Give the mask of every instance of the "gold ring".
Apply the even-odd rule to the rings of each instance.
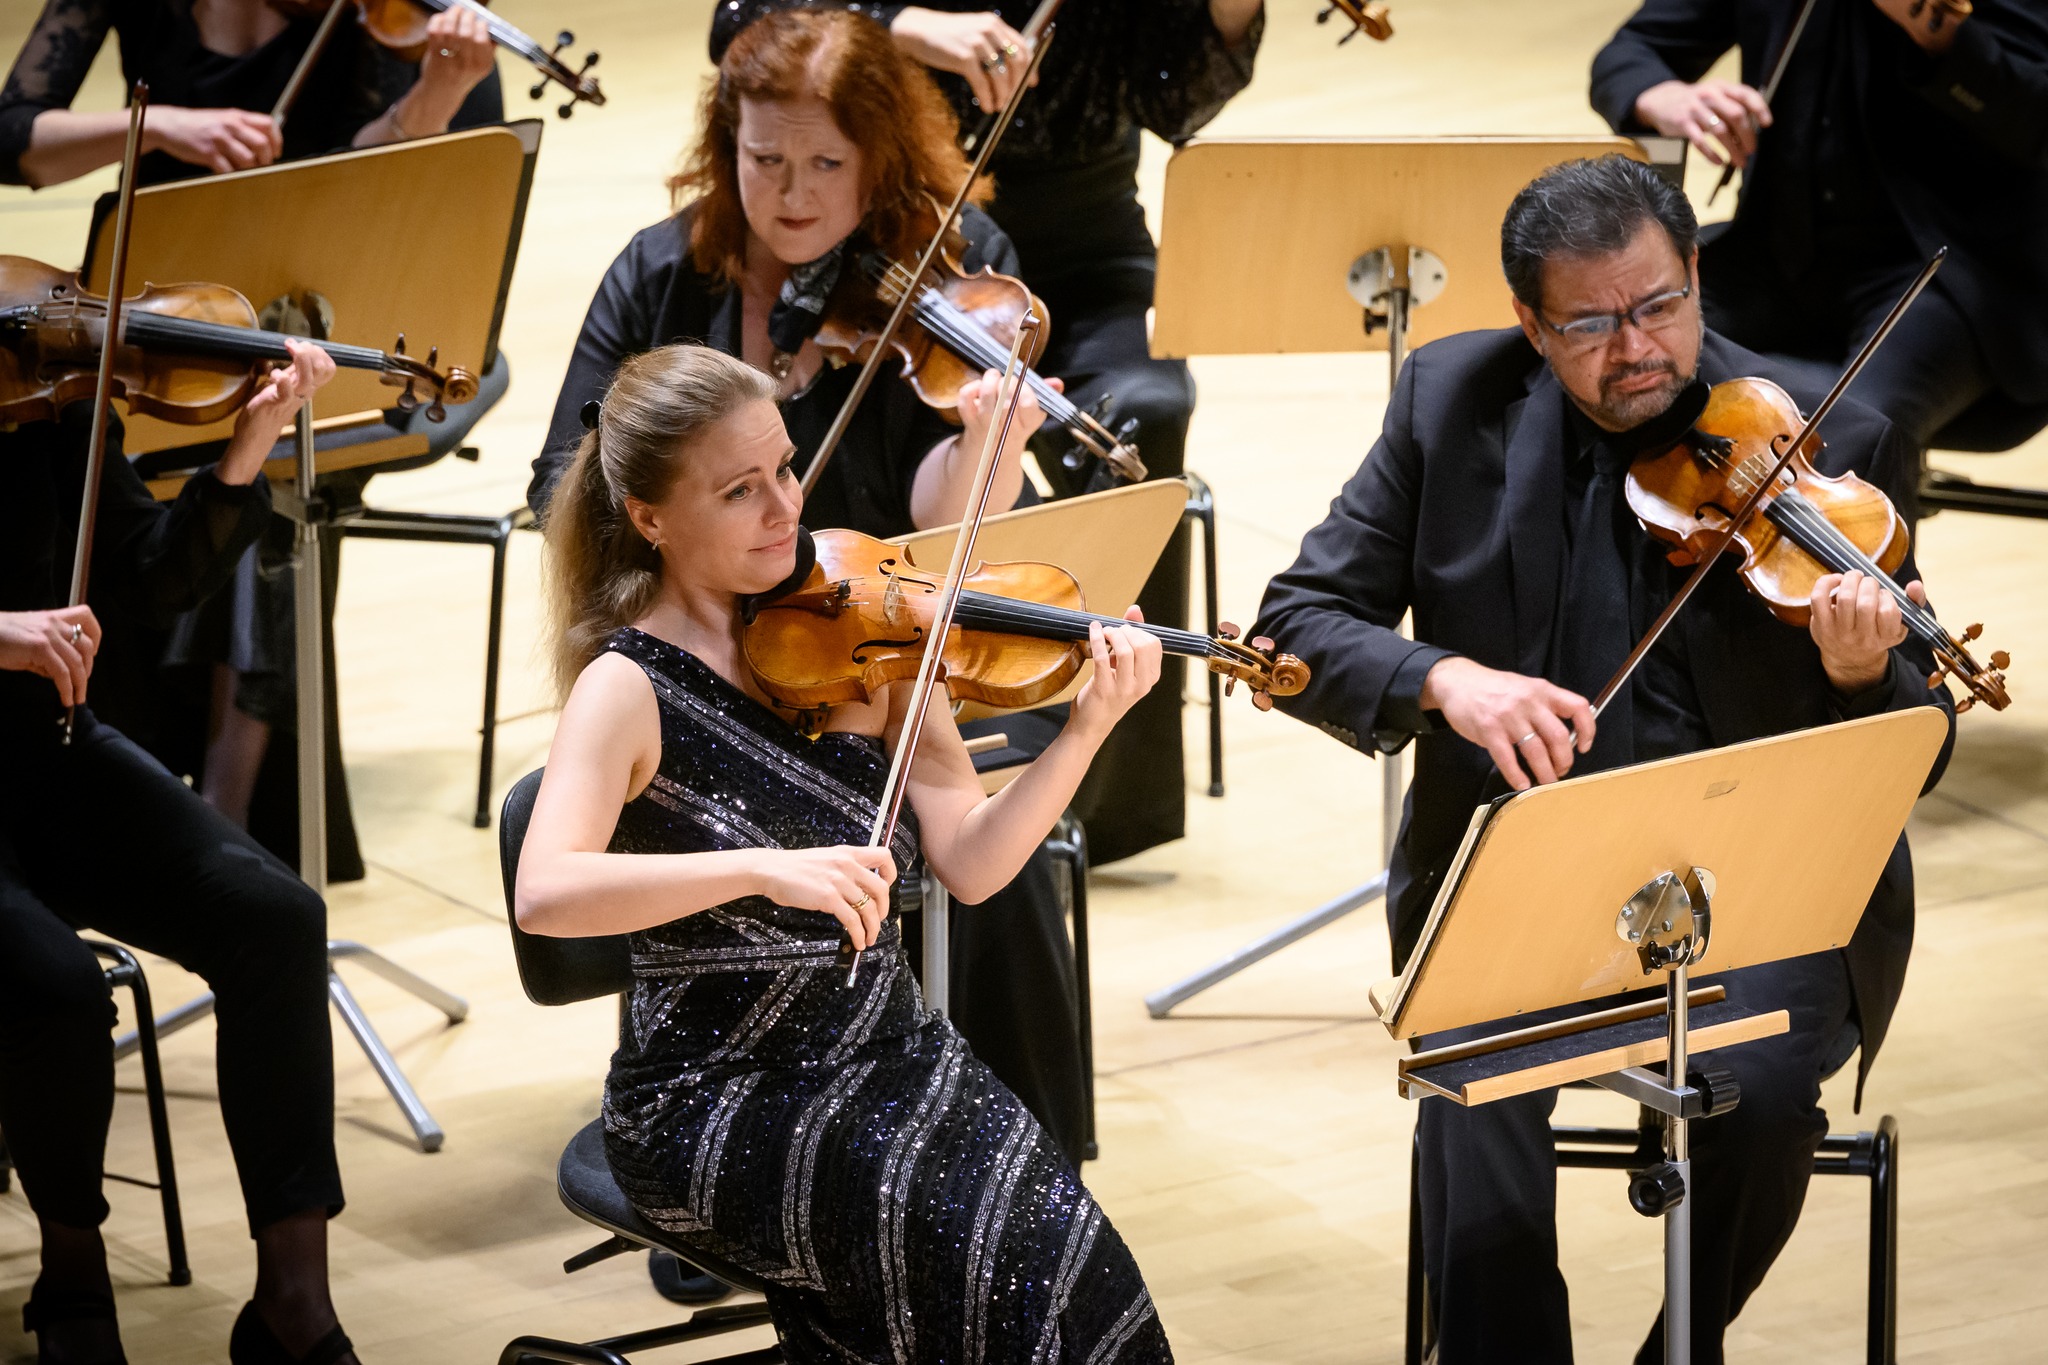
[[[1004,59],[1000,53],[984,57],[979,64],[986,71],[994,71],[1006,65]]]
[[[1009,42],[1005,42],[1001,48],[1001,52],[1004,56],[1013,58],[1020,55],[1020,49],[1015,43]]]
[[[849,903],[849,909],[857,912],[870,903],[872,896],[863,890],[859,899],[856,901]]]

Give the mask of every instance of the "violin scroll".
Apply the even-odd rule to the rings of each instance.
[[[1386,41],[1394,35],[1389,6],[1382,0],[1331,0],[1318,14],[1316,23],[1327,23],[1333,15],[1339,16],[1351,26],[1338,41],[1340,46],[1356,37],[1362,32],[1376,41]]]
[[[1233,694],[1237,682],[1244,682],[1251,694],[1254,707],[1261,711],[1271,710],[1274,696],[1294,696],[1304,690],[1312,676],[1309,666],[1297,656],[1278,652],[1274,640],[1261,636],[1244,643],[1238,640],[1239,628],[1232,623],[1220,622],[1206,658],[1208,668],[1226,678],[1225,695]]]
[[[1993,651],[1989,658],[1990,668],[1986,669],[1971,656],[1966,646],[1982,634],[1982,624],[1973,623],[1964,629],[1959,640],[1953,637],[1933,647],[1938,667],[1927,677],[1930,690],[1941,687],[1951,675],[1962,683],[1968,694],[1956,700],[1955,709],[1959,715],[1981,701],[1995,710],[2004,710],[2010,703],[2003,673],[2010,665],[2010,654],[2003,650]]]

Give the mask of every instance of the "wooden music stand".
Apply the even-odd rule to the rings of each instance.
[[[403,336],[415,354],[437,348],[437,363],[484,375],[494,360],[542,127],[532,120],[146,188],[135,193],[127,276],[131,287],[199,280],[235,287],[261,312],[274,301],[318,299],[333,319],[331,339],[392,350]],[[370,374],[343,370],[320,397],[329,419],[316,425],[309,402],[299,415],[296,438],[279,443],[268,463],[276,509],[297,526],[294,569],[301,876],[319,893],[326,887],[325,681],[320,547],[339,522],[364,509],[330,507],[315,485],[326,453],[331,471],[427,454],[425,437],[386,422],[397,393]],[[403,1112],[424,1152],[438,1150],[444,1136],[333,965],[348,958],[440,1009],[455,1023],[467,1015],[467,1003],[356,942],[330,940],[329,997]],[[125,423],[130,457],[219,440],[231,430],[232,420],[196,429],[131,414]],[[84,273],[90,287],[104,290],[113,224],[104,220],[89,242]],[[173,1029],[204,1015],[204,998],[166,1016]]]
[[[1397,1062],[1400,1094],[1472,1106],[1587,1079],[1663,1114],[1665,1160],[1632,1177],[1629,1198],[1640,1214],[1664,1217],[1666,1365],[1690,1360],[1689,1121],[1734,1108],[1732,1074],[1688,1066],[1691,1054],[1786,1032],[1788,1012],[1755,1013],[1727,1003],[1719,986],[1693,990],[1689,978],[1839,948],[1847,945],[1949,730],[1943,711],[1921,707],[1588,776],[1515,794],[1478,808],[1402,977],[1371,992],[1382,1023],[1397,1040],[1484,1024],[1499,1025],[1478,1039],[1409,1055]],[[1661,984],[1665,997],[1517,1029],[1513,1017]]]
[[[1387,351],[1390,394],[1409,347],[1465,330],[1513,325],[1514,317],[1499,263],[1499,226],[1514,195],[1542,172],[1566,160],[1617,154],[1647,161],[1648,153],[1632,138],[1453,137],[1449,138],[1196,140],[1176,151],[1167,168],[1151,350],[1154,356]],[[1405,788],[1401,756],[1382,753],[1382,870],[1377,876],[1146,999],[1151,1017],[1163,1018],[1177,1005],[1385,894]]]
[[[981,562],[1046,561],[1066,567],[1080,583],[1088,611],[1116,616],[1132,604],[1178,526],[1187,498],[1187,486],[1179,479],[1161,479],[1013,510],[986,518],[977,537],[976,556]],[[927,878],[924,891],[923,980],[926,1004],[942,1014],[948,1012],[949,894],[935,878]],[[921,566],[936,573],[949,566],[958,524],[895,537]],[[966,720],[1015,712],[968,702],[958,706],[958,717]],[[1092,667],[1086,664],[1071,684],[1040,707],[1071,700]],[[969,744],[991,748],[996,736]]]

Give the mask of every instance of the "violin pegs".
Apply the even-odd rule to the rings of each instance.
[[[1232,675],[1226,678],[1223,688],[1224,696],[1233,696],[1237,680],[1236,675]]]
[[[1266,691],[1253,691],[1251,700],[1256,710],[1263,712],[1270,711],[1274,705],[1271,697]]]
[[[1951,671],[1943,667],[1938,667],[1927,677],[1927,687],[1931,690],[1940,688]]]
[[[557,112],[559,117],[563,119],[567,119],[572,116],[575,106],[574,101],[570,101],[558,106]]]
[[[395,355],[402,357],[406,355],[407,342],[405,333],[400,332],[395,342],[393,351]]]
[[[1264,654],[1269,655],[1273,654],[1276,648],[1275,642],[1269,637],[1260,636],[1252,638],[1249,643],[1252,648]]]
[[[437,399],[426,408],[426,416],[430,422],[439,423],[445,421],[447,416],[446,407]]]
[[[1962,638],[1965,643],[1973,641],[1981,636],[1983,628],[1981,623],[1973,623],[1965,627]]]
[[[1218,635],[1220,639],[1233,640],[1239,636],[1239,628],[1233,623],[1225,621],[1218,624]]]
[[[542,79],[529,88],[529,97],[534,100],[540,100],[544,96],[548,83],[546,79]]]
[[[430,347],[429,355],[426,362],[428,369],[438,370],[438,345]]]
[[[1954,702],[1954,708],[1957,714],[1962,714],[1973,708],[1976,703],[1975,695],[1966,695]]]
[[[1993,651],[1990,657],[1990,664],[1993,669],[2001,672],[2010,666],[2010,656],[2008,652],[2003,650]]]

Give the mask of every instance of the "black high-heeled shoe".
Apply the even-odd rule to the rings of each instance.
[[[67,1351],[60,1356],[47,1349],[46,1329],[66,1323],[87,1322],[116,1323],[115,1304],[109,1294],[93,1291],[48,1291],[39,1285],[22,1309],[23,1330],[38,1335],[38,1365],[111,1365],[128,1365],[116,1334],[112,1355],[86,1357]]]
[[[313,1344],[303,1356],[293,1356],[279,1341],[252,1301],[241,1311],[231,1333],[229,1348],[229,1365],[333,1365],[353,1350],[352,1343],[338,1324]]]

